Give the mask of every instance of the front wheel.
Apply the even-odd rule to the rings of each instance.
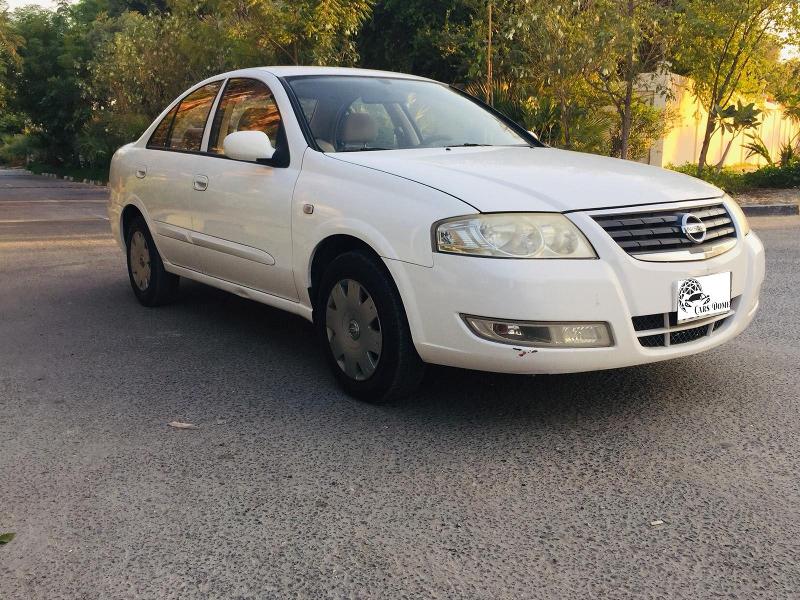
[[[339,382],[349,394],[359,399],[375,403],[383,403],[409,395],[416,389],[424,374],[424,364],[415,350],[400,297],[389,276],[377,260],[361,252],[348,252],[334,259],[323,274],[315,310],[315,324],[328,361]]]

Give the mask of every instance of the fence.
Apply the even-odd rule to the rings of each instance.
[[[674,118],[672,127],[665,137],[654,144],[644,162],[657,166],[678,165],[698,162],[708,113],[692,92],[691,79],[670,73],[657,76],[644,76],[639,90],[654,106],[667,109]],[[800,125],[785,116],[782,105],[766,100],[755,103],[762,112],[759,127],[737,135],[725,161],[725,166],[746,165],[756,168],[767,163],[759,156],[747,157],[748,151],[744,147],[749,141],[746,134],[760,134],[774,161],[779,158],[781,146],[793,139],[800,133]],[[709,164],[718,164],[732,135],[724,132],[717,132],[712,139],[707,159]],[[669,90],[668,94],[656,90]]]

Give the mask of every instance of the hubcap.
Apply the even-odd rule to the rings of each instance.
[[[382,331],[374,301],[368,291],[359,283],[351,279],[345,279],[336,283],[331,290],[326,306],[326,325],[329,344],[337,364],[348,377],[360,381],[368,379],[376,370],[382,350]]]
[[[135,231],[131,239],[130,250],[130,266],[134,282],[140,291],[145,291],[149,286],[151,275],[150,254],[148,245],[146,239],[141,231]]]

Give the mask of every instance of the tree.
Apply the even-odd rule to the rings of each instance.
[[[762,111],[756,108],[754,103],[750,103],[745,105],[739,100],[735,105],[733,104],[723,109],[716,107],[714,111],[718,118],[717,125],[715,131],[721,130],[731,134],[731,137],[727,144],[722,156],[716,167],[717,171],[721,170],[734,141],[743,131],[756,128],[760,125],[759,117]]]
[[[484,10],[485,0],[384,0],[376,4],[369,19],[365,23],[358,36],[357,41],[361,67],[394,70],[412,73],[451,83],[464,81],[483,50],[482,43],[478,36],[473,36],[473,27]]]
[[[2,0],[0,0],[0,109],[4,108],[9,91],[9,84],[7,77],[9,70],[18,65],[19,61],[18,48],[21,44],[22,40],[15,32],[12,25],[7,8],[7,4]]]
[[[17,54],[16,52],[21,40],[13,31],[10,21],[7,4],[4,0],[0,0],[0,57],[9,58],[16,58]]]
[[[667,56],[675,38],[672,33],[675,16],[669,4],[661,0],[605,0],[596,4],[599,17],[597,27],[608,30],[595,38],[600,47],[595,52],[605,52],[607,60],[598,62],[598,69],[588,75],[590,83],[608,98],[618,115],[620,123],[618,157],[625,159],[629,157],[634,116],[647,111],[647,107],[636,93],[636,86],[643,74],[659,72],[665,69]],[[667,90],[655,90],[656,93],[667,93]]]
[[[12,20],[14,31],[25,41],[18,50],[19,62],[10,77],[14,90],[9,99],[10,109],[24,116],[31,136],[41,140],[46,160],[56,163],[70,163],[76,160],[75,139],[91,115],[91,107],[85,97],[86,81],[89,75],[87,70],[97,44],[95,21],[108,10],[105,0],[83,0],[73,5],[61,1],[55,10],[46,10],[32,5],[16,10]]]
[[[728,107],[736,94],[763,89],[763,73],[776,63],[780,34],[796,32],[800,24],[797,0],[678,0],[678,9],[682,16],[681,45],[676,56],[681,69],[693,79],[695,93],[708,112],[698,164],[698,174],[702,174],[707,162],[711,139],[718,127],[721,107]]]
[[[45,142],[45,151],[49,160],[56,162],[64,162],[72,159],[72,141],[79,126],[75,121],[76,112],[82,109],[80,86],[68,57],[64,56],[64,39],[68,24],[67,8],[61,7],[55,11],[50,11],[34,6],[28,6],[16,11],[14,17],[14,28],[26,40],[19,51],[21,62],[12,77],[14,92],[9,101],[13,109],[24,113]]]
[[[587,81],[589,74],[604,68],[610,70],[616,66],[608,57],[604,49],[609,45],[613,34],[607,29],[597,27],[600,20],[597,3],[593,0],[533,0],[523,3],[497,1],[494,13],[497,21],[496,41],[505,40],[497,49],[495,56],[495,71],[528,81],[537,92],[553,96],[558,106],[560,125],[561,145],[570,148],[575,146],[571,123],[583,111],[580,102],[591,94]]]

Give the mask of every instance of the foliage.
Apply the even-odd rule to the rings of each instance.
[[[760,124],[759,117],[762,111],[756,108],[755,103],[751,103],[744,105],[740,99],[736,104],[732,104],[725,108],[715,107],[714,112],[718,120],[717,128],[732,134],[736,134],[743,130],[757,127]]]
[[[707,170],[702,173],[702,179],[730,193],[737,193],[751,189],[764,188],[776,188],[781,189],[800,188],[800,161],[793,161],[784,165],[769,165],[750,172],[745,172],[731,168],[725,168],[718,170]],[[693,176],[697,176],[696,164],[686,164],[678,167],[672,166],[668,168]]]
[[[778,164],[781,166],[787,166],[795,162],[800,161],[800,150],[797,149],[800,144],[800,132],[784,143],[780,146]],[[746,157],[758,156],[762,158],[767,162],[768,166],[775,166],[776,162],[772,157],[770,152],[761,136],[757,134],[751,134],[746,137],[751,141],[744,146],[748,151]]]
[[[659,109],[641,101],[631,103],[630,130],[628,136],[627,158],[634,160],[641,160],[645,158],[655,142],[665,136],[675,120],[675,114],[665,109]],[[622,119],[618,118],[614,122],[611,137],[611,154],[615,156],[622,156]]]
[[[573,130],[578,119],[585,118],[598,104],[593,97],[593,92],[585,81],[590,73],[603,69],[610,70],[616,66],[608,62],[608,54],[600,49],[609,44],[613,34],[602,28],[597,28],[598,17],[590,2],[532,0],[522,3],[510,2],[498,3],[498,38],[508,42],[498,49],[498,71],[527,82],[541,93],[536,96],[551,96],[559,107],[560,127],[560,145],[571,149],[580,145]]]
[[[745,186],[752,188],[800,188],[800,162],[795,161],[785,165],[764,167],[756,171],[750,172],[743,175]]]
[[[32,160],[44,160],[46,157],[46,142],[41,135],[33,133],[18,133],[16,134],[7,134],[0,138],[0,159],[7,163],[14,165],[23,165]]]
[[[604,0],[596,3],[598,28],[608,29],[608,34],[595,38],[603,45],[598,49],[606,58],[605,63],[601,62],[598,70],[590,75],[589,82],[608,99],[617,112],[620,122],[616,133],[615,154],[623,158],[635,158],[643,154],[642,148],[635,145],[642,140],[630,139],[638,130],[634,121],[638,113],[640,119],[648,113],[647,104],[635,90],[637,84],[645,73],[660,75],[666,71],[666,58],[676,42],[674,22],[677,16],[671,11],[665,10],[663,2],[656,0]],[[653,92],[659,95],[668,95],[670,90],[655,88]],[[652,120],[652,125],[658,129],[658,117]],[[610,43],[604,44],[606,37]]]
[[[681,44],[675,56],[679,71],[691,77],[694,82],[694,92],[709,112],[698,162],[698,173],[705,168],[711,139],[717,129],[719,117],[718,110],[729,105],[735,95],[762,90],[766,86],[762,74],[768,70],[768,66],[776,63],[779,50],[781,33],[797,30],[800,25],[800,15],[796,0],[676,0],[676,6],[681,18]]]
[[[750,158],[754,156],[758,156],[764,159],[770,167],[775,164],[768,148],[762,137],[757,133],[747,134],[746,139],[751,140],[743,146],[748,151],[745,158]]]
[[[756,108],[754,103],[744,105],[739,99],[735,105],[730,105],[724,109],[716,106],[713,112],[717,120],[715,132],[721,130],[731,134],[731,136],[721,157],[716,167],[718,170],[722,168],[725,162],[729,152],[734,142],[740,133],[748,129],[754,129],[760,125],[759,117],[762,111]]]
[[[0,0],[0,158],[7,161],[38,161],[61,168],[102,169],[118,146],[135,138],[187,86],[222,71],[264,64],[309,64],[352,65],[410,72],[462,85],[481,98],[492,98],[495,107],[537,133],[545,144],[639,160],[668,127],[672,115],[652,106],[654,97],[669,93],[659,75],[669,69],[696,78],[697,92],[712,114],[704,142],[723,129],[738,134],[747,129],[758,109],[745,103],[731,104],[749,92],[767,90],[800,120],[800,60],[777,62],[779,35],[800,32],[800,5],[794,0],[374,0],[77,0],[70,4],[61,1],[53,11],[30,6],[8,14]],[[639,93],[645,73],[656,73],[646,93]],[[783,149],[783,162],[790,162],[798,147]],[[486,82],[489,61],[495,74],[491,84]],[[493,6],[491,32],[488,17],[489,3]]]
[[[750,187],[745,179],[745,173],[739,170],[728,167],[723,167],[722,169],[704,170],[702,174],[698,175],[696,164],[688,163],[680,166],[667,166],[669,168],[688,175],[699,177],[705,181],[720,188],[729,193],[738,193],[746,190]]]
[[[79,165],[90,167],[102,167],[108,164],[115,150],[121,146],[139,137],[151,122],[149,118],[136,113],[127,113],[119,114],[112,112],[106,111],[97,113],[84,127],[76,139],[76,148],[79,154]]]
[[[412,73],[448,82],[460,82],[466,79],[475,56],[483,50],[482,44],[473,33],[473,26],[477,26],[486,2],[475,0],[385,0],[375,4],[374,9],[358,36],[358,47],[362,66],[369,68],[386,69]]]
[[[108,178],[108,168],[106,165],[95,167],[66,165],[68,166],[56,166],[43,162],[33,162],[27,164],[26,169],[36,174],[46,173],[55,174],[61,177],[71,177],[77,181],[81,181],[85,179],[93,181],[107,182]]]
[[[510,81],[503,81],[495,80],[490,90],[486,80],[477,80],[466,86],[465,91],[474,97],[484,100],[489,97],[493,98],[493,107],[511,119],[527,128],[528,115],[527,111],[528,95],[522,86],[517,85]]]
[[[62,3],[54,12],[34,6],[30,6],[17,10],[14,15],[14,28],[26,42],[19,49],[20,64],[13,77],[14,92],[8,102],[11,108],[23,114],[44,140],[47,159],[54,162],[67,162],[75,159],[74,139],[91,113],[84,95],[87,59],[91,54],[95,38],[89,34],[100,6],[80,3],[72,7]]]
[[[772,64],[764,74],[767,81],[767,87],[776,100],[786,106],[786,115],[800,123],[800,87],[798,83],[800,79],[800,57]]]
[[[6,60],[17,60],[17,49],[22,41],[19,37],[13,30],[10,21],[7,4],[4,0],[0,0],[0,56]]]
[[[800,152],[797,147],[796,142],[800,138],[800,134],[782,145],[779,152],[779,162],[781,166],[787,166],[795,162],[800,161]]]
[[[206,20],[201,21],[197,28],[187,27],[187,21],[180,15],[161,15],[147,16],[127,11],[117,21],[117,31],[100,47],[91,63],[92,77],[88,83],[90,94],[99,99],[96,109],[122,115],[138,115],[151,119],[158,115],[176,96],[190,85],[216,72],[224,71],[231,66],[226,60],[232,48],[216,46],[213,25]],[[208,44],[200,43],[205,34]]]

